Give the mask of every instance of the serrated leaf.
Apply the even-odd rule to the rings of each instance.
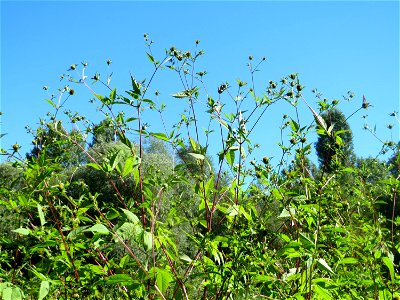
[[[233,149],[229,149],[226,154],[225,157],[228,164],[232,167],[235,161],[235,150]]]
[[[11,231],[13,231],[13,232],[23,235],[28,235],[30,234],[30,230],[25,228],[19,228]]]
[[[45,298],[49,292],[50,288],[49,281],[42,281],[40,287],[39,293],[38,300],[41,300]]]
[[[44,226],[46,223],[45,217],[44,215],[43,208],[38,202],[37,207],[38,213],[41,224],[41,226]]]
[[[323,288],[318,285],[314,285],[314,290],[317,296],[319,296],[318,299],[331,299],[333,298],[330,292],[327,290]]]
[[[89,231],[94,233],[107,234],[109,233],[109,231],[107,227],[105,225],[101,224],[96,224],[91,227],[85,230],[85,231]]]
[[[298,132],[299,128],[299,124],[292,119],[290,121],[290,126],[291,124],[292,131],[297,132]]]
[[[123,223],[117,230],[117,234],[123,239],[131,240],[134,241],[138,241],[141,236],[143,232],[143,230],[140,224],[136,223],[136,224],[128,222]]]
[[[239,211],[239,209],[238,205],[232,204],[234,205],[229,206],[227,210],[226,209],[226,214],[232,217],[233,216],[234,216],[238,215]]]
[[[107,278],[106,281],[107,284],[126,284],[133,283],[134,281],[130,275],[126,274],[116,274]]]
[[[114,170],[119,163],[121,163],[126,156],[129,151],[129,149],[119,149],[118,151],[111,156],[110,160],[111,170]]]
[[[163,269],[157,269],[157,273],[156,280],[157,285],[162,292],[163,293],[165,293],[170,283],[173,279],[172,275],[169,270]]]
[[[288,211],[286,208],[283,209],[281,213],[278,217],[279,218],[285,218],[293,216],[296,214],[295,208],[290,207]]]
[[[122,209],[122,210],[128,219],[130,221],[134,224],[136,224],[140,222],[139,218],[133,213],[131,211],[124,209]]]
[[[145,247],[146,250],[148,251],[152,249],[152,240],[153,242],[152,234],[150,232],[144,231],[143,236],[143,243]]]
[[[122,175],[124,177],[130,174],[132,171],[135,165],[136,160],[135,157],[129,156],[125,161],[123,170]]]

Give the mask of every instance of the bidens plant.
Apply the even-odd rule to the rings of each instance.
[[[397,195],[400,187],[398,174],[399,158],[395,142],[383,142],[382,151],[394,151],[389,164],[376,159],[357,158],[352,149],[352,134],[346,118],[339,110],[340,100],[327,101],[316,90],[317,103],[311,106],[304,97],[305,88],[296,72],[277,80],[270,80],[263,91],[255,85],[254,78],[265,58],[258,62],[250,55],[248,81],[224,82],[210,88],[204,82],[208,72],[196,69],[197,63],[204,53],[196,40],[194,51],[183,51],[171,46],[159,60],[153,53],[153,42],[145,34],[146,54],[153,71],[146,80],[130,76],[130,88],[113,87],[110,72],[103,81],[99,73],[87,76],[88,63],[73,64],[62,78],[67,84],[47,100],[53,109],[33,133],[35,146],[25,159],[19,155],[19,145],[15,144],[10,151],[1,151],[11,161],[1,165],[0,299],[292,299],[396,299],[399,288],[399,222]],[[268,115],[273,105],[286,105],[280,128],[279,159],[259,154],[259,144],[271,143],[267,140],[253,141],[252,134]],[[70,97],[81,97],[83,89],[88,89],[103,121],[94,123],[68,107]],[[176,90],[164,94],[153,86],[157,76],[176,83]],[[310,132],[318,135],[317,150],[321,166],[316,166],[310,159],[314,141]],[[163,125],[154,132],[149,122],[155,119]],[[170,125],[170,109],[179,116],[175,124]],[[306,121],[302,120],[299,106],[307,109]],[[368,108],[363,101],[361,109]],[[107,60],[108,69],[113,63]]]

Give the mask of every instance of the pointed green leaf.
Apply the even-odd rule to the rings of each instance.
[[[30,234],[30,230],[25,228],[19,228],[11,231],[13,231],[13,232],[23,235],[28,235]]]
[[[146,250],[148,251],[152,249],[152,243],[153,239],[152,238],[152,234],[150,232],[144,231],[143,238],[143,242]]]
[[[324,259],[320,258],[319,260],[318,258],[317,264],[318,262],[318,267],[322,270],[324,270],[333,274],[335,273],[333,271]]]
[[[45,298],[49,292],[50,287],[49,285],[49,281],[42,281],[40,287],[38,300],[41,300]]]
[[[105,97],[99,94],[94,93],[94,96],[98,99],[103,102],[105,98]]]
[[[85,230],[85,231],[89,231],[94,233],[107,234],[109,233],[109,231],[107,227],[105,225],[101,224],[96,224],[91,227]]]
[[[149,134],[157,138],[165,141],[169,141],[168,136],[167,138],[166,134],[162,133],[151,133]]]
[[[152,55],[151,55],[147,52],[146,51],[147,56],[152,64],[155,64],[155,61]]]
[[[124,167],[122,172],[122,176],[124,177],[130,174],[132,171],[135,165],[136,161],[135,157],[130,156],[125,160]]]
[[[37,207],[38,213],[41,224],[41,226],[44,226],[46,223],[45,217],[44,215],[43,208],[38,202]]]
[[[355,258],[351,257],[347,257],[342,259],[337,263],[340,264],[354,264],[358,263],[358,260]]]
[[[110,95],[110,99],[114,101],[116,97],[116,88],[115,88],[111,91]]]
[[[157,269],[157,273],[156,280],[157,285],[163,294],[164,293],[165,293],[170,283],[173,279],[172,275],[169,270],[161,269]]]
[[[134,282],[134,281],[130,275],[126,274],[116,274],[107,278],[106,283],[109,284],[129,284]]]
[[[122,210],[128,219],[130,221],[135,224],[139,223],[140,221],[139,219],[135,214],[128,210],[124,209],[122,209]]]
[[[89,166],[97,170],[102,170],[101,166],[95,163],[87,163],[87,166]]]
[[[393,261],[388,257],[383,257],[382,260],[389,270],[391,279],[391,281],[394,281],[394,270]]]
[[[228,150],[225,157],[226,157],[226,160],[228,164],[232,167],[235,161],[235,150],[231,148],[231,149]]]

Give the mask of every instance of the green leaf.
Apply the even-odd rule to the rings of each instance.
[[[142,95],[141,94],[139,83],[131,76],[131,84],[133,89],[133,93],[137,95],[138,96]]]
[[[187,263],[191,263],[192,261],[192,259],[188,256],[185,254],[184,254],[180,256],[180,259]]]
[[[157,269],[157,273],[156,280],[157,285],[164,294],[173,278],[172,275],[170,272],[170,271],[163,269]]]
[[[226,154],[226,160],[228,164],[232,167],[235,161],[235,149],[229,149]]]
[[[166,134],[162,133],[150,133],[150,135],[157,138],[165,141],[169,141],[168,136],[167,138]]]
[[[294,132],[298,132],[299,128],[299,124],[292,119],[291,120],[290,124],[292,129]]]
[[[45,298],[49,292],[50,287],[49,285],[49,281],[42,281],[40,287],[38,300],[41,300]]]
[[[135,241],[139,241],[139,238],[142,236],[143,230],[142,226],[138,223],[134,224],[129,222],[126,222],[120,226],[117,230],[117,234],[123,239]]]
[[[230,207],[226,210],[226,214],[232,217],[238,215],[239,211],[239,209],[238,205],[232,204],[234,205],[228,206]]]
[[[354,264],[358,263],[358,260],[355,258],[351,257],[347,257],[342,259],[337,263],[340,264]]]
[[[134,281],[130,275],[126,274],[115,274],[117,275],[113,275],[107,278],[106,283],[109,284],[129,284],[134,282]]]
[[[114,101],[116,97],[116,88],[115,88],[111,91],[110,95],[110,99]]]
[[[319,258],[317,262],[318,263],[318,267],[322,270],[324,270],[330,273],[334,274],[333,270],[330,267],[327,263],[323,258]]]
[[[2,300],[22,300],[23,298],[22,292],[21,291],[19,287],[9,286],[2,290],[2,294],[0,294]]]
[[[170,95],[175,98],[185,98],[189,96],[184,92],[180,92]]]
[[[193,151],[196,151],[197,149],[197,144],[193,138],[191,137],[189,137],[189,140]]]
[[[89,166],[97,170],[102,170],[101,166],[95,163],[87,163],[87,166]]]
[[[41,225],[42,226],[44,226],[46,223],[45,217],[44,215],[43,208],[38,202],[37,206],[38,214],[40,219]]]
[[[101,224],[96,224],[91,227],[85,230],[85,231],[89,231],[94,233],[107,234],[109,233],[109,231],[107,227],[105,225]]]
[[[103,102],[105,98],[105,97],[99,94],[94,93],[94,96],[98,99]]]
[[[129,149],[119,149],[118,151],[111,156],[110,160],[111,170],[114,170],[118,164],[122,162],[129,152]]]
[[[58,106],[51,100],[50,99],[46,99],[46,103],[47,102],[52,106],[55,108]]]
[[[327,290],[323,288],[318,285],[315,285],[313,286],[316,296],[320,296],[316,298],[319,299],[331,299],[333,298],[330,292]]]
[[[152,249],[152,240],[153,242],[152,234],[150,232],[144,231],[143,238],[143,243],[145,247],[146,250],[148,251]]]
[[[199,88],[195,87],[191,89],[190,89],[180,92],[170,95],[175,98],[186,98],[193,97],[191,96],[199,90],[197,89]]]
[[[147,56],[152,64],[155,64],[155,60],[154,60],[153,56],[146,52]]]
[[[135,214],[128,210],[124,209],[122,209],[122,210],[128,219],[130,221],[135,224],[139,223],[140,221],[139,219]]]
[[[137,162],[136,157],[130,156],[125,161],[123,170],[122,175],[124,177],[130,174],[132,171]]]
[[[391,278],[391,281],[394,281],[394,270],[393,261],[388,257],[383,257],[382,260],[385,265],[386,265],[389,270]]]
[[[285,218],[293,216],[296,214],[295,208],[290,207],[288,211],[286,208],[283,209],[281,213],[278,217],[279,218]]]
[[[187,153],[190,155],[195,158],[200,160],[204,160],[205,159],[204,155],[195,153]]]
[[[13,232],[23,235],[28,235],[30,234],[30,230],[25,228],[19,228],[11,231],[13,231]]]

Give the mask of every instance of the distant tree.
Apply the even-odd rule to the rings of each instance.
[[[54,159],[64,167],[68,169],[74,166],[78,166],[86,162],[86,155],[82,149],[85,147],[85,141],[79,131],[74,130],[67,132],[63,126],[61,121],[47,123],[46,126],[39,127],[36,132],[33,142],[34,146],[32,150],[26,155],[27,159],[38,158],[45,153],[47,159]]]
[[[118,138],[117,139],[116,129],[111,120],[107,119],[104,119],[98,124],[94,126],[93,131],[93,135],[92,142],[88,146],[92,147],[97,144],[112,142],[117,140]]]
[[[326,123],[328,128],[333,125],[333,128],[330,135],[319,135],[318,140],[315,145],[316,151],[320,165],[320,168],[326,172],[331,172],[335,169],[335,165],[339,164],[345,166],[350,165],[353,160],[354,162],[353,137],[352,132],[344,114],[340,111],[336,109],[332,109],[320,115]]]
[[[17,190],[22,187],[23,183],[23,170],[15,164],[9,162],[5,162],[1,164],[0,165],[0,188],[6,188],[12,190]]]

